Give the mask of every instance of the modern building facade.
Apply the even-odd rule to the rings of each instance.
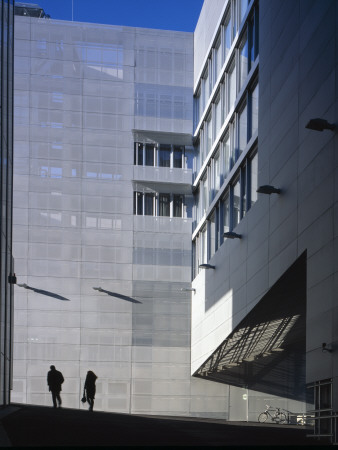
[[[337,232],[337,156],[337,47],[337,3],[333,1],[205,0],[194,34],[87,24],[17,16],[15,94],[15,173],[14,234],[17,277],[15,330],[14,401],[50,404],[44,375],[52,362],[66,377],[63,393],[65,406],[79,407],[83,380],[88,368],[98,375],[97,407],[103,410],[137,413],[191,415],[255,421],[267,404],[283,408],[295,417],[315,409],[333,416],[337,410],[336,324]],[[330,434],[331,419],[316,420],[316,434]]]
[[[181,290],[191,287],[192,171],[193,157],[192,134],[193,34],[165,31],[88,24],[18,16],[16,20],[15,81],[15,196],[14,207],[15,259],[17,271],[15,333],[14,387],[12,401],[48,405],[52,402],[45,381],[50,363],[63,372],[65,380],[62,393],[64,407],[83,407],[80,401],[86,370],[93,370],[98,375],[95,408],[101,410],[134,413],[225,416],[224,403],[226,387],[190,377],[190,291]]]
[[[211,0],[205,2],[195,33],[195,74],[194,86],[195,108],[194,138],[200,157],[194,182],[195,204],[193,239],[194,259],[192,313],[192,375],[238,386],[237,398],[242,407],[239,417],[257,418],[257,410],[263,410],[267,403],[295,412],[316,409],[316,435],[334,433],[334,419],[318,419],[319,415],[335,417],[337,409],[336,294],[337,262],[337,97],[337,1],[262,1],[258,2],[234,1],[215,2]]]
[[[1,209],[0,232],[1,239],[0,244],[1,255],[0,266],[0,360],[0,405],[7,405],[10,400],[10,391],[12,387],[12,357],[13,353],[12,344],[13,338],[12,334],[13,328],[13,299],[15,278],[12,251],[12,211],[13,179],[13,74],[14,12],[13,1],[0,0],[0,11],[1,31],[0,35],[1,49],[0,65],[1,69],[0,86],[1,112],[0,116],[1,138],[0,148],[1,176]]]

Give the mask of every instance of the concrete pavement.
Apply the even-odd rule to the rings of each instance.
[[[195,418],[152,416],[148,416],[78,410],[67,408],[56,409],[42,406],[13,404],[0,410],[0,446],[4,447],[9,446],[77,446],[81,447],[92,446],[116,447],[121,446],[240,446],[316,446],[326,444],[305,436],[310,432],[305,427],[293,425],[280,425],[238,422],[228,422],[224,420]]]

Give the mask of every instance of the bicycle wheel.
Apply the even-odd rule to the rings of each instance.
[[[266,422],[268,418],[268,414],[264,412],[262,413],[258,416],[258,422],[262,423]]]
[[[276,418],[277,419],[279,424],[283,424],[287,422],[287,418],[285,413],[282,412],[278,414]]]

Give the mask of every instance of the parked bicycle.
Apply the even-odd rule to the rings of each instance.
[[[266,410],[263,412],[258,416],[258,420],[261,424],[265,422],[270,418],[271,421],[281,424],[283,424],[287,422],[287,417],[285,413],[281,411],[281,408],[275,408],[275,409],[268,405],[266,405]]]

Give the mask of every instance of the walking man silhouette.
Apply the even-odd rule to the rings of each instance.
[[[49,387],[49,391],[52,393],[52,397],[53,403],[54,408],[57,408],[57,401],[60,409],[62,403],[60,395],[61,390],[62,390],[61,386],[64,381],[64,378],[61,372],[56,370],[55,366],[51,364],[50,369],[50,370],[47,375],[47,383]]]

